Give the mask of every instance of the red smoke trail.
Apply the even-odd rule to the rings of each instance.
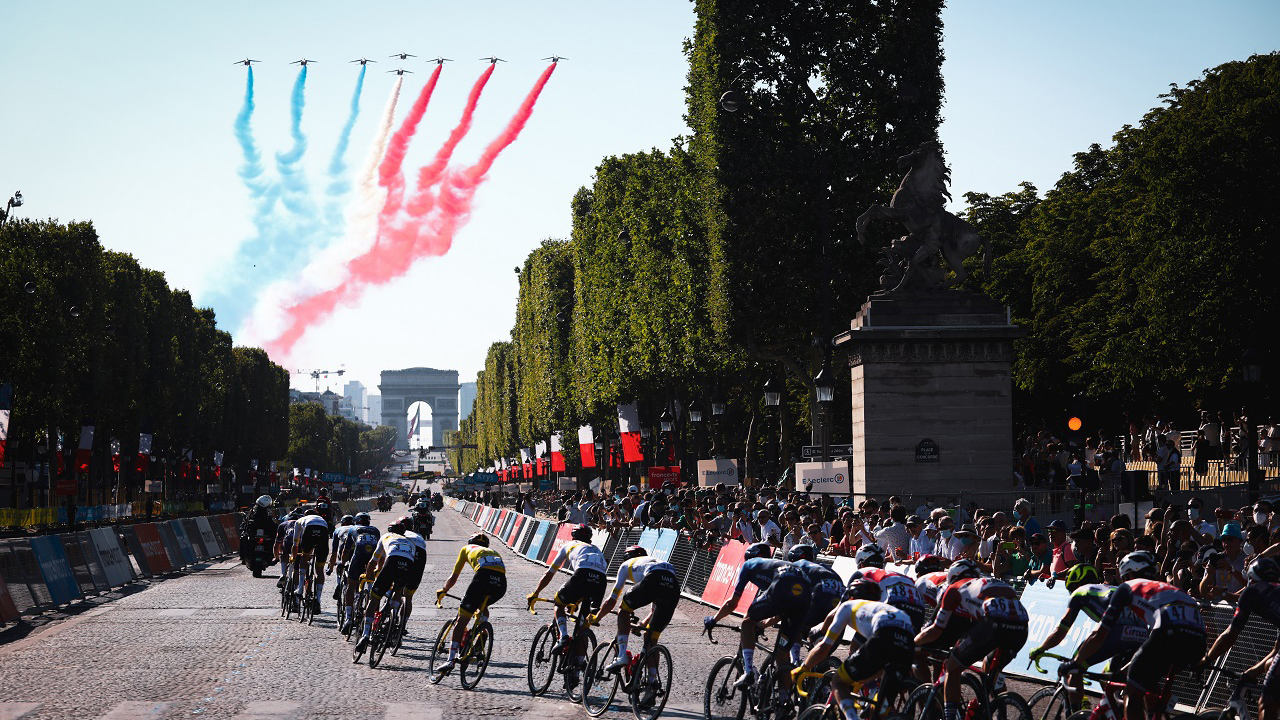
[[[310,327],[328,317],[340,303],[351,303],[360,297],[369,285],[385,283],[406,273],[418,257],[443,255],[451,246],[454,234],[469,218],[473,196],[501,152],[516,140],[528,121],[539,96],[556,67],[554,62],[541,75],[501,134],[490,143],[475,164],[448,176],[440,194],[441,214],[430,228],[419,227],[409,262],[391,263],[368,257],[364,270],[379,270],[377,274],[355,275],[353,262],[351,275],[335,288],[304,298],[286,309],[286,328],[276,339],[265,344],[265,348],[275,358],[285,358]],[[374,248],[356,261],[362,260],[379,249],[379,243]]]
[[[438,65],[419,94],[414,104],[388,144],[388,148],[379,167],[379,184],[389,189],[388,203],[393,195],[398,203],[404,186],[401,168],[410,141],[415,134],[418,126],[426,111],[442,70],[442,65]]]

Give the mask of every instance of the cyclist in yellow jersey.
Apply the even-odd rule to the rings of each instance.
[[[469,621],[481,606],[490,606],[505,595],[507,587],[504,562],[499,553],[489,547],[489,538],[482,532],[470,538],[460,551],[451,575],[437,592],[438,604],[456,582],[464,565],[471,565],[474,575],[459,606],[457,619],[454,625],[447,662],[436,671],[443,676],[452,669]]]

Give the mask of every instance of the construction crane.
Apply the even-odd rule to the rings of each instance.
[[[340,376],[345,375],[345,369],[333,370],[325,370],[315,369],[311,370],[303,369],[295,369],[294,373],[308,375],[315,380],[317,394],[319,391],[319,381],[322,377],[327,378],[330,374]]]

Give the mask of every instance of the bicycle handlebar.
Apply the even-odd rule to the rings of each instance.
[[[825,676],[825,672],[812,671],[801,672],[798,676],[793,675],[794,688],[799,695],[804,698],[808,698],[810,693],[804,689],[804,681],[810,678],[820,678]]]
[[[1071,662],[1072,658],[1058,654],[1045,652],[1040,655],[1033,661],[1029,661],[1028,666],[1029,667],[1033,664],[1038,672],[1042,674],[1048,674],[1049,671],[1041,667],[1040,663],[1043,659],[1047,658],[1059,660],[1061,662]]]

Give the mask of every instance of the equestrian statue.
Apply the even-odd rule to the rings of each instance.
[[[948,188],[950,173],[935,142],[926,141],[913,152],[898,158],[899,169],[907,171],[888,206],[872,205],[856,221],[858,240],[865,245],[865,230],[872,218],[881,217],[896,221],[909,231],[883,249],[879,263],[885,268],[880,280],[882,291],[935,290],[960,286],[968,276],[963,261],[976,254],[981,246],[985,271],[989,271],[992,257],[990,242],[981,237],[972,225],[945,209],[945,201],[951,198]],[[954,275],[949,282],[939,261],[940,254]]]

